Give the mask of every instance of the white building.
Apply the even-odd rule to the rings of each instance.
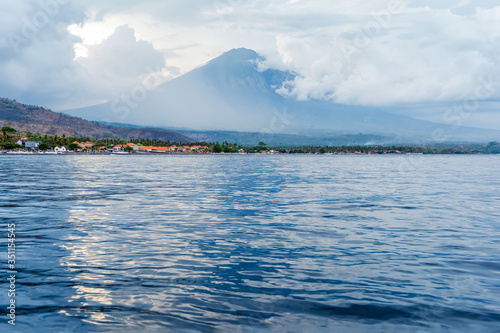
[[[61,154],[66,152],[67,151],[66,147],[62,146],[58,147],[54,147],[56,148],[54,149],[56,153],[61,153]]]
[[[39,145],[43,142],[37,141],[26,141],[25,144],[25,148],[28,149],[39,149]]]

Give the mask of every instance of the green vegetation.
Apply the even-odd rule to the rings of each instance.
[[[0,130],[2,133],[3,142],[5,142],[9,140],[17,131],[17,130],[9,126],[3,126]]]
[[[20,149],[24,148],[23,146],[15,143],[10,142],[6,142],[2,144],[2,149],[10,150],[11,149]]]
[[[48,146],[50,145],[44,142],[43,142],[39,145],[39,149],[43,151],[48,150],[52,147]]]
[[[275,150],[281,153],[298,154],[324,154],[328,153],[333,154],[500,154],[500,143],[496,142],[491,142],[487,144],[441,144],[422,146],[411,146],[407,145],[401,146],[334,146],[316,147],[310,146],[287,148],[288,149],[279,148],[275,148]]]
[[[77,144],[73,143],[70,144],[66,147],[70,150],[74,150],[79,149],[79,146]]]
[[[209,144],[212,148],[212,152],[215,153],[236,153],[242,148],[240,145],[239,150],[236,144],[231,144],[225,141],[221,144],[219,144],[219,142],[214,143],[216,144]]]
[[[214,146],[213,148],[213,152],[216,153],[222,153],[223,151],[223,149],[221,145],[217,142]]]

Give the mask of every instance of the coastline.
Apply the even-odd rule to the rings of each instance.
[[[451,153],[386,153],[382,154],[366,153],[328,153],[324,154],[314,153],[276,153],[272,154],[266,153],[187,153],[183,152],[177,153],[124,153],[120,154],[112,153],[98,153],[76,152],[71,153],[56,153],[58,154],[50,153],[47,154],[43,153],[0,153],[0,157],[25,156],[100,156],[104,157],[109,156],[120,156],[125,157],[138,156],[142,157],[147,156],[236,156],[234,155],[241,156],[286,156],[410,156],[433,155],[448,155],[452,156],[463,155],[469,156],[474,155],[479,155],[483,156],[492,155],[500,155],[493,153],[471,153],[467,154]]]

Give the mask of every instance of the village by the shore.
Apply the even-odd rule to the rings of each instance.
[[[24,138],[20,138],[15,144],[24,148],[19,148],[0,151],[1,153],[10,154],[56,154],[60,155],[71,154],[130,154],[134,153],[139,154],[209,154],[213,151],[207,146],[196,145],[192,146],[179,146],[175,145],[167,146],[143,146],[139,144],[131,143],[116,145],[112,147],[98,146],[94,143],[89,141],[83,142],[74,141],[69,147],[63,146],[57,146],[49,150],[44,150],[40,149],[41,141],[29,141]],[[243,148],[238,153],[244,153]]]
[[[95,139],[98,141],[90,141],[93,139],[70,138],[63,135],[62,137],[45,135],[27,132],[18,132],[16,129],[9,126],[4,126],[0,128],[0,154],[43,154],[56,155],[75,154],[79,155],[84,154],[199,154],[222,153],[246,153],[242,146],[225,142],[221,144],[217,143],[198,142],[196,143],[180,143],[168,142],[152,139],[115,139],[111,138]]]

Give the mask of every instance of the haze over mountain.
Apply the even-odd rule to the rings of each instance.
[[[469,141],[499,140],[500,131],[451,126],[413,119],[407,116],[392,114],[373,107],[348,106],[320,100],[299,101],[279,95],[276,91],[295,78],[295,74],[271,69],[259,70],[259,62],[263,60],[256,52],[246,49],[233,49],[201,67],[168,82],[151,91],[147,91],[142,87],[134,87],[127,97],[107,103],[85,108],[63,111],[69,114],[96,121],[124,122],[144,126],[151,126],[197,130],[225,130],[255,132],[270,135],[297,135],[311,137],[329,137],[347,135],[363,134],[376,137],[376,142],[366,143]]]

